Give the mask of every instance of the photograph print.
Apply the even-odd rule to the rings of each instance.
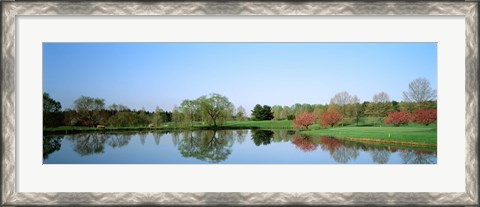
[[[42,44],[43,134],[43,164],[375,164],[437,164],[437,42],[363,43],[323,43],[319,42],[279,43],[172,42],[142,43],[119,42],[115,43],[67,43],[47,42]]]

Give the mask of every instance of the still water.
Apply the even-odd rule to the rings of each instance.
[[[437,156],[435,151],[424,151],[372,145],[342,141],[329,137],[310,137],[299,135],[293,131],[281,130],[200,130],[202,131],[164,132],[93,133],[45,136],[43,140],[43,164],[203,164],[215,163],[234,164],[437,164]]]

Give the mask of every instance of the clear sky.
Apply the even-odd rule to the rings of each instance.
[[[168,111],[186,99],[194,99],[212,93],[218,93],[227,97],[237,107],[241,105],[249,112],[257,104],[290,106],[296,103],[325,104],[338,92],[346,91],[352,95],[357,95],[361,101],[371,101],[374,94],[383,91],[387,92],[392,100],[402,101],[402,91],[406,91],[410,82],[419,77],[424,77],[430,81],[432,88],[437,89],[437,43],[432,43],[43,43],[43,91],[49,93],[52,98],[61,102],[63,108],[73,108],[73,102],[82,95],[105,99],[106,105],[121,104],[137,110],[143,107],[151,112],[158,106]]]

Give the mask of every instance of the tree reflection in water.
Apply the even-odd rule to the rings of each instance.
[[[158,146],[160,144],[161,136],[163,135],[162,133],[154,132],[151,134],[153,135],[156,146]]]
[[[282,142],[288,142],[292,140],[294,134],[290,134],[291,131],[287,130],[284,130],[280,129],[278,130],[273,130],[274,134],[273,135],[273,142],[277,142],[275,143]]]
[[[355,160],[359,155],[359,148],[356,147],[352,145],[347,146],[343,143],[337,139],[329,137],[320,137],[321,150],[328,151],[332,157],[337,163],[341,163],[343,164],[347,163],[351,160]]]
[[[371,149],[369,152],[372,158],[373,162],[380,164],[384,164],[388,162],[391,155],[391,153],[388,149],[384,148],[373,148],[375,149]]]
[[[141,144],[144,145],[145,144],[146,136],[147,134],[144,132],[140,132],[138,133],[140,140]]]
[[[239,129],[234,132],[236,132],[237,142],[237,143],[241,144],[245,141],[247,133],[248,133],[248,130],[243,129]]]
[[[122,147],[127,145],[131,139],[132,134],[112,134],[107,141],[107,145],[111,146],[113,148]]]
[[[221,130],[217,131],[207,130],[198,130],[196,131],[172,131],[171,134],[172,147],[178,150],[183,157],[189,158],[193,158],[211,163],[218,163],[227,160],[232,153],[234,144],[240,145],[245,142],[251,142],[247,145],[256,149],[253,150],[275,150],[275,146],[263,149],[249,144],[252,142],[257,146],[266,145],[288,145],[292,144],[299,150],[305,152],[314,152],[319,148],[329,156],[337,163],[348,163],[357,159],[360,155],[360,151],[364,151],[360,161],[364,160],[366,155],[366,162],[381,164],[389,163],[392,158],[395,161],[401,160],[404,164],[429,164],[436,163],[436,152],[422,151],[361,143],[345,140],[340,140],[332,137],[318,136],[308,136],[286,130]],[[116,148],[120,148],[128,145],[132,137],[139,138],[134,140],[142,145],[154,144],[159,147],[161,138],[165,132],[130,132],[132,133],[117,133],[109,134],[95,133],[77,134],[65,136],[49,136],[43,137],[43,156],[44,160],[48,159],[51,154],[57,151],[61,151],[62,144],[62,140],[71,142],[75,152],[82,156],[105,153],[107,147]],[[150,133],[151,133],[155,142],[147,142]],[[251,135],[251,141],[247,138]]]
[[[231,133],[224,133],[223,131],[219,133],[216,131],[205,130],[201,131],[188,132],[178,143],[178,149],[183,157],[192,157],[203,161],[207,161],[210,163],[217,163],[226,160],[231,153],[231,147],[233,146],[235,139],[233,138]]]
[[[127,145],[131,139],[132,134],[110,134],[92,133],[90,134],[78,134],[69,136],[67,139],[73,143],[74,147],[74,151],[78,153],[83,156],[94,154],[103,153],[106,145],[107,145],[113,148],[122,147]]]
[[[436,163],[435,158],[436,160],[436,153],[434,152],[420,151],[414,151],[402,149],[399,149],[399,156],[402,158],[403,164],[431,164]]]
[[[52,153],[61,149],[61,143],[63,139],[63,136],[44,136],[43,139],[43,159],[48,159],[48,156]]]
[[[263,145],[267,145],[271,143],[274,133],[273,131],[269,130],[254,130],[252,134],[252,139],[255,145],[258,146]]]
[[[325,151],[329,151],[330,154],[332,154],[337,150],[342,147],[343,147],[343,143],[336,139],[335,138],[322,136],[322,137],[319,138],[320,143],[321,147],[321,149]]]
[[[103,153],[104,151],[104,146],[106,142],[109,137],[109,135],[96,133],[91,133],[87,134],[79,134],[73,135],[67,138],[69,140],[74,144],[74,151],[78,153],[83,156],[84,156],[96,153]]]
[[[317,149],[317,144],[314,143],[309,136],[303,135],[298,135],[298,134],[293,137],[292,144],[294,144],[296,147],[297,148],[305,152],[308,152],[313,151]]]

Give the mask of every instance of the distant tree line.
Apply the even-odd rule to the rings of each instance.
[[[181,127],[192,126],[199,123],[214,127],[223,125],[226,121],[265,120],[293,120],[295,126],[299,128],[305,128],[317,121],[321,126],[348,125],[359,125],[360,119],[369,117],[373,124],[393,124],[397,126],[411,122],[429,124],[436,121],[436,91],[431,89],[429,81],[423,78],[418,78],[410,83],[407,91],[403,93],[403,101],[399,102],[390,99],[389,95],[382,91],[373,95],[372,100],[361,102],[357,96],[344,91],[335,94],[331,99],[329,104],[302,104],[298,103],[291,106],[284,106],[276,105],[272,106],[257,104],[251,112],[251,117],[247,117],[245,109],[241,106],[236,108],[225,96],[215,93],[203,96],[190,100],[184,100],[170,112],[157,107],[153,113],[142,109],[137,111],[120,104],[115,104],[105,107],[105,99],[82,96],[75,100],[73,109],[61,110],[61,104],[50,97],[47,93],[43,93],[43,103],[44,127],[52,127],[64,125],[71,126],[89,126],[106,125],[118,127],[139,126],[146,126],[159,127],[168,123]],[[404,117],[408,116],[408,120]]]
[[[428,80],[422,78],[418,78],[409,84],[408,90],[403,93],[403,101],[399,102],[390,100],[389,95],[385,92],[380,92],[374,95],[371,101],[365,101],[361,103],[359,99],[356,95],[351,95],[345,91],[337,93],[332,97],[329,105],[318,105],[300,104],[289,107],[273,106],[274,119],[283,119],[290,116],[294,116],[294,124],[296,128],[307,127],[317,121],[322,126],[333,126],[336,124],[351,124],[358,125],[360,118],[367,117],[373,119],[373,124],[392,124],[397,126],[413,122],[427,125],[435,122],[437,118],[436,113],[437,104],[436,97],[436,91],[431,88]],[[314,120],[312,117],[318,117]]]
[[[49,94],[45,93],[43,95],[43,103],[44,107],[43,111],[44,127],[71,126],[89,126],[93,127],[99,125],[109,125],[118,127],[137,126],[147,126],[150,124],[159,124],[172,121],[172,113],[170,112],[164,111],[157,107],[156,112],[150,112],[143,110],[132,110],[125,106],[120,104],[113,104],[105,108],[105,101],[104,99],[82,96],[76,100],[75,100],[73,109],[66,109],[62,112],[60,103],[50,98]]]

